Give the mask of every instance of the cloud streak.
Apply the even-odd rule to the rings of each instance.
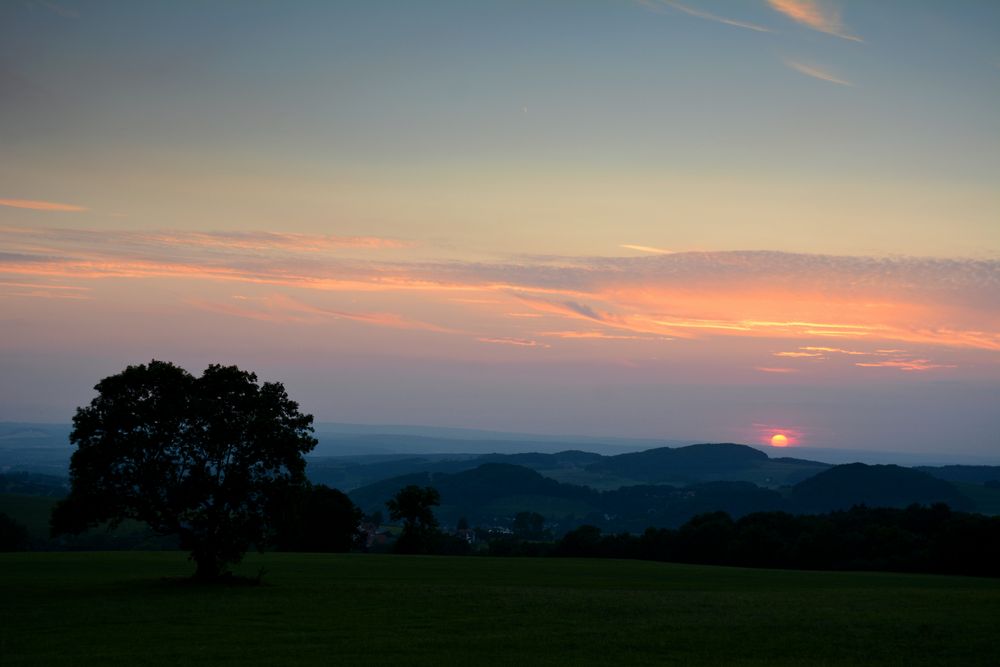
[[[480,337],[476,339],[480,342],[492,344],[513,346],[518,347],[537,347],[546,348],[550,347],[548,344],[539,342],[531,339],[498,337]]]
[[[672,9],[690,16],[731,26],[758,32],[768,33],[773,31],[766,27],[751,23],[727,18],[708,12],[696,9],[672,0],[660,0],[659,4],[652,2],[643,2],[642,4],[654,10],[658,9],[660,5],[668,7]]]
[[[630,257],[523,257],[510,262],[415,261],[397,255],[369,254],[370,248],[383,249],[383,244],[323,237],[263,233],[206,235],[180,232],[136,235],[120,231],[0,228],[0,280],[23,283],[49,282],[89,288],[96,281],[189,280],[298,289],[302,295],[319,292],[351,293],[359,304],[374,300],[377,293],[403,293],[411,307],[435,312],[434,317],[404,320],[369,307],[323,311],[322,316],[390,327],[449,332],[456,330],[430,323],[442,313],[452,313],[455,321],[479,321],[511,327],[510,338],[530,340],[538,336],[536,315],[546,317],[546,331],[557,331],[556,321],[587,322],[586,329],[611,336],[649,336],[667,338],[743,337],[794,340],[799,346],[773,353],[778,358],[815,358],[867,349],[893,350],[913,344],[1000,351],[1000,261],[827,256],[766,252],[692,252]],[[321,316],[301,305],[298,316]]]
[[[342,248],[379,249],[394,249],[412,247],[412,243],[392,238],[304,234],[263,231],[224,231],[210,232],[188,231],[157,231],[141,232],[54,228],[32,228],[7,226],[0,228],[0,234],[65,244],[71,241],[82,247],[103,247],[112,246],[118,249],[150,247],[158,250],[167,247],[230,250],[286,250],[299,252],[326,251]],[[0,200],[0,204],[7,202],[22,202],[21,208],[33,208],[37,210],[87,210],[69,205],[21,200]]]
[[[858,362],[853,365],[858,367],[869,368],[886,368],[898,370],[906,372],[920,372],[938,369],[955,368],[955,365],[947,364],[936,364],[927,359],[898,359],[873,362]]]
[[[630,244],[621,244],[620,247],[626,249],[634,250],[647,253],[656,254],[672,254],[673,251],[650,246]]]
[[[782,14],[794,21],[817,31],[851,41],[862,42],[861,38],[851,33],[844,24],[841,18],[839,9],[820,0],[768,0],[768,6],[775,11]]]
[[[352,321],[375,326],[397,329],[425,331],[448,334],[464,333],[458,330],[404,317],[396,313],[382,312],[357,312],[331,308],[312,304],[280,294],[274,294],[260,299],[238,298],[244,305],[195,300],[190,303],[203,310],[250,319],[282,323],[287,322],[306,322],[332,318]]]
[[[785,63],[789,68],[802,74],[816,79],[844,86],[853,86],[853,83],[834,74],[822,68],[786,59]]]
[[[80,212],[88,210],[85,207],[69,204],[37,200],[15,199],[0,199],[0,206],[22,209],[50,212]]]

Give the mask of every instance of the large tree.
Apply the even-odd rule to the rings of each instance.
[[[258,384],[256,375],[233,366],[210,365],[199,378],[173,364],[154,360],[147,365],[128,366],[122,373],[105,378],[94,387],[98,393],[89,406],[77,409],[70,441],[77,446],[70,465],[71,493],[52,513],[52,534],[75,533],[108,520],[113,526],[125,519],[144,521],[160,534],[176,534],[197,565],[197,577],[213,579],[239,560],[250,547],[262,548],[273,534],[282,501],[305,482],[303,455],[313,449],[312,416],[302,414],[279,382]]]
[[[440,504],[440,494],[435,488],[428,486],[409,485],[399,490],[386,504],[391,520],[403,520],[403,529],[395,545],[395,550],[400,553],[426,553],[433,550],[434,543],[439,536],[438,523],[432,508]]]

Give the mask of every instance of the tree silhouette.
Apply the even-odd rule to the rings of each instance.
[[[4,513],[0,512],[0,552],[13,551],[23,551],[28,549],[30,543],[29,534],[26,526],[15,520]]]
[[[438,523],[431,508],[440,504],[440,494],[435,488],[428,486],[408,485],[400,490],[386,504],[391,519],[404,521],[403,530],[396,544],[396,551],[402,553],[425,553],[431,550],[434,541],[438,534]]]
[[[360,539],[359,527],[363,514],[344,493],[321,484],[313,485],[308,483],[301,488],[294,489],[284,503],[274,542],[277,549],[285,551],[312,552],[346,552],[359,545]]]
[[[153,360],[147,365],[132,366],[96,384],[97,397],[86,407],[77,409],[70,441],[78,447],[70,462],[71,494],[56,506],[51,520],[52,534],[77,533],[106,520],[116,525],[126,518],[146,522],[158,533],[179,535],[181,547],[190,551],[200,578],[214,579],[239,560],[251,546],[262,548],[271,536],[281,500],[305,482],[303,454],[315,447],[310,416],[301,414],[280,383],[257,383],[256,375],[233,366],[211,365],[197,378],[174,364]]]
[[[516,514],[512,525],[512,529],[515,537],[519,539],[532,540],[539,540],[546,538],[546,532],[544,526],[544,516],[535,512],[522,511]]]

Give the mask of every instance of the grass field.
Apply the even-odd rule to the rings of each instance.
[[[258,587],[194,586],[181,579],[192,571],[183,554],[166,552],[0,554],[0,665],[159,664],[508,665],[617,664],[744,665],[996,665],[1000,607],[1000,580],[858,573],[816,573],[719,568],[627,561],[278,554],[251,555],[240,570],[251,575],[265,567],[264,584]]]
[[[0,511],[24,525],[33,539],[43,539],[48,535],[49,525],[49,518],[58,499],[48,497],[8,494],[0,494]]]

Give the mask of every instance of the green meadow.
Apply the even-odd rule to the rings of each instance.
[[[294,554],[250,555],[239,570],[247,576],[264,571],[262,586],[198,586],[184,580],[193,568],[182,553],[172,552],[0,554],[0,662],[4,665],[156,664],[513,665],[647,664],[710,665],[996,665],[1000,580],[891,574],[772,571],[609,560]]]

